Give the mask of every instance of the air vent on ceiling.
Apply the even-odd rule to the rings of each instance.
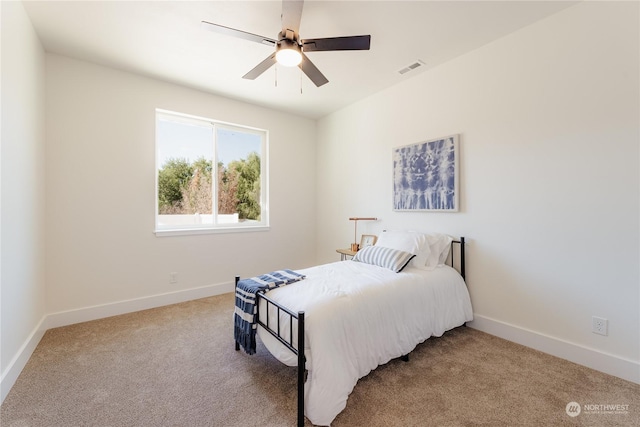
[[[417,61],[399,70],[398,69],[398,73],[402,75],[414,70],[424,65],[424,62],[421,60],[417,60]]]

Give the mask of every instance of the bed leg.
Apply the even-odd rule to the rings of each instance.
[[[401,360],[405,362],[408,362],[409,360],[409,356],[408,354],[406,355],[401,356]]]
[[[304,427],[304,382],[305,360],[304,350],[305,348],[305,313],[301,310],[298,314],[298,376],[297,380],[298,384],[297,419],[297,427]]]

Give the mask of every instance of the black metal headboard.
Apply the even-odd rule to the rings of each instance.
[[[466,279],[465,274],[465,238],[460,236],[459,240],[453,240],[452,243],[450,256],[451,262],[451,266],[455,268],[455,255],[454,244],[459,245],[459,271],[463,279]]]

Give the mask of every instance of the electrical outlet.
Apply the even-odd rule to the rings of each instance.
[[[178,280],[178,273],[176,272],[171,272],[169,275],[169,283],[172,284],[176,284]]]
[[[608,320],[604,318],[593,316],[592,319],[592,331],[593,333],[602,335],[607,336],[608,334]]]

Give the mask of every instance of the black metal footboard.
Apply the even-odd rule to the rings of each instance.
[[[257,318],[257,324],[261,326],[297,356],[297,427],[304,427],[304,377],[306,360],[304,355],[305,341],[305,314],[303,310],[296,313],[267,297],[263,291],[259,291],[256,296]],[[288,328],[289,332],[289,340],[285,339],[281,334],[281,327],[280,316],[282,312],[289,316]],[[277,311],[277,320],[275,328],[270,323],[269,315],[270,307]],[[265,312],[266,323],[260,319],[260,300],[265,300],[266,314]],[[298,325],[297,330],[297,349],[293,344],[293,319],[296,319]],[[240,344],[236,340],[235,345],[236,352],[240,349]],[[240,276],[236,276],[235,281],[236,287],[240,279]]]

